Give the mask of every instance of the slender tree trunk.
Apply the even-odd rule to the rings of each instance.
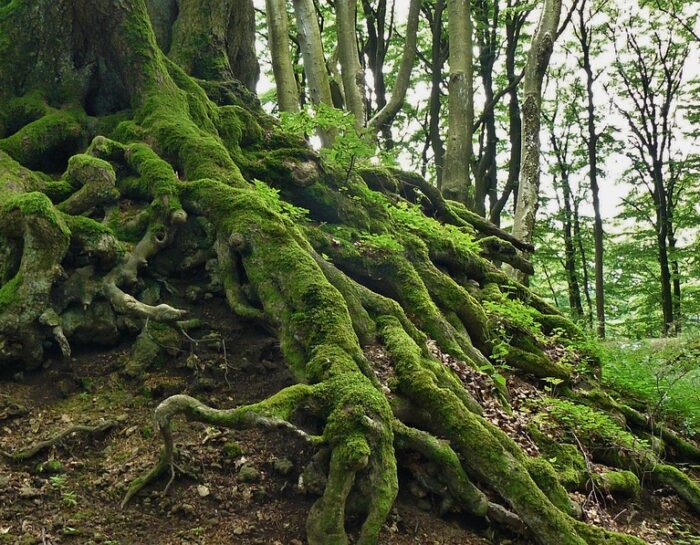
[[[384,30],[385,30],[386,0],[380,0],[376,10],[373,9],[371,0],[362,0],[362,3],[367,31],[367,42],[365,48],[365,52],[367,56],[373,79],[373,91],[377,108],[377,112],[386,105],[386,84],[384,76],[384,62],[386,50]],[[370,107],[367,111],[371,111]]]
[[[521,142],[522,126],[518,88],[515,84],[516,78],[515,68],[517,47],[520,33],[525,17],[521,14],[514,16],[509,12],[506,16],[506,56],[505,60],[508,83],[510,87],[508,112],[509,122],[509,128],[510,154],[507,180],[501,196],[491,208],[490,221],[496,225],[500,225],[501,215],[513,191],[517,189],[520,170],[521,156]]]
[[[605,302],[604,279],[604,237],[603,224],[600,209],[599,189],[597,176],[598,172],[598,157],[597,150],[598,134],[596,133],[593,83],[594,79],[590,59],[590,49],[591,41],[590,30],[586,25],[584,18],[584,8],[582,5],[579,9],[579,39],[582,51],[582,66],[586,74],[587,108],[587,129],[588,135],[586,139],[587,147],[590,186],[594,212],[595,277],[595,290],[597,329],[598,338],[605,338]]]
[[[578,319],[583,318],[583,311],[578,280],[578,274],[576,268],[576,255],[572,233],[572,228],[573,218],[571,190],[567,172],[563,172],[561,180],[562,184],[564,208],[563,228],[565,252],[565,268],[567,280],[570,307],[573,315]]]
[[[472,30],[470,4],[469,0],[448,0],[449,60],[450,71],[448,105],[448,131],[442,190],[446,197],[466,204],[468,203],[471,183],[470,166],[472,155],[472,131],[474,118],[473,99],[473,63]]]
[[[673,303],[674,327],[674,331],[676,334],[680,333],[682,324],[681,305],[681,286],[679,262],[676,253],[676,249],[677,242],[673,225],[672,217],[672,213],[669,213],[668,232],[668,242],[669,258],[672,277]]]
[[[358,129],[364,126],[365,122],[364,89],[364,74],[359,61],[356,39],[356,31],[355,27],[357,2],[354,0],[336,1],[336,18],[339,56],[347,109],[355,116],[355,124]]]
[[[581,265],[583,285],[583,290],[586,301],[587,307],[586,323],[589,330],[592,330],[593,324],[593,306],[590,291],[589,277],[587,255],[583,242],[580,225],[579,208],[579,201],[575,198],[573,212],[573,224],[574,236],[581,261]]]
[[[445,0],[436,0],[433,16],[432,33],[431,68],[430,120],[429,125],[429,134],[431,143],[436,174],[436,186],[442,190],[445,150],[440,129],[441,94],[442,74],[445,58],[442,27],[443,19],[443,12],[445,8]]]
[[[294,5],[299,39],[310,98],[313,104],[317,105],[322,104],[332,107],[333,103],[328,75],[322,45],[320,31],[313,0],[294,0]],[[318,131],[324,147],[330,147],[333,143],[335,134],[331,131]]]
[[[278,102],[280,111],[287,112],[299,112],[299,94],[289,49],[289,31],[286,6],[286,0],[266,0],[266,11],[268,30],[268,37],[273,71],[276,85]]]
[[[668,336],[674,334],[674,320],[672,286],[672,279],[670,269],[668,246],[669,227],[667,197],[663,180],[662,166],[659,161],[655,160],[653,166],[653,171],[655,188],[657,241],[658,249],[658,260],[660,267],[660,281],[663,322],[663,335]]]
[[[420,10],[420,0],[411,0],[408,17],[405,42],[405,48],[402,56],[396,81],[389,102],[377,112],[368,123],[371,128],[376,131],[383,128],[389,129],[396,115],[403,105],[410,82],[410,78],[416,55],[416,50],[417,34]]]
[[[485,132],[485,142],[482,154],[475,177],[474,211],[485,218],[487,209],[486,202],[487,196],[490,204],[489,208],[493,208],[497,201],[497,141],[493,81],[493,72],[497,51],[497,42],[496,31],[499,14],[499,0],[481,1],[475,4],[479,29],[477,33],[479,49],[479,64],[484,96],[484,103],[491,106],[484,112],[483,125]]]
[[[522,152],[522,160],[513,232],[515,237],[526,242],[532,242],[539,192],[540,162],[540,141],[539,137],[542,91],[542,84],[552,51],[558,28],[562,3],[561,0],[545,0],[538,27],[533,38],[525,70],[524,83]],[[510,268],[510,275],[526,282],[525,275]]]

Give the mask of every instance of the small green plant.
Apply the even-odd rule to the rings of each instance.
[[[262,181],[256,179],[253,180],[257,190],[257,194],[263,198],[265,202],[271,209],[297,223],[307,219],[309,211],[303,208],[295,206],[280,199],[279,194],[279,190],[271,187]]]
[[[605,414],[590,407],[554,397],[546,397],[543,401],[546,416],[545,420],[554,426],[561,426],[566,432],[575,434],[580,437],[585,437],[591,442],[607,445],[614,445],[619,448],[631,451],[644,451],[650,449],[648,441],[636,437],[625,430],[611,418]]]
[[[58,490],[63,489],[67,481],[67,477],[64,475],[52,475],[49,479],[50,483],[53,488]]]
[[[303,137],[309,137],[317,130],[328,131],[332,130],[336,134],[334,144],[329,148],[322,148],[319,153],[324,162],[329,166],[339,168],[346,172],[346,177],[350,176],[352,170],[361,164],[367,163],[376,154],[376,147],[370,135],[364,131],[358,130],[355,125],[355,118],[353,114],[323,104],[319,104],[294,113],[286,112],[281,113],[281,123],[283,131]]]
[[[62,501],[65,506],[70,507],[75,507],[78,503],[77,498],[77,494],[72,491],[63,491],[61,495]]]

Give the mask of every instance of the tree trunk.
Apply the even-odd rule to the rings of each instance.
[[[572,232],[572,223],[573,215],[571,203],[572,199],[570,186],[568,178],[568,171],[562,174],[562,183],[564,207],[563,229],[564,235],[565,259],[565,268],[567,279],[570,306],[573,316],[580,320],[583,316],[583,310],[582,306],[576,261],[576,254]]]
[[[659,161],[655,160],[653,166],[654,188],[656,207],[656,220],[658,261],[660,268],[660,279],[661,301],[663,320],[663,334],[671,337],[674,333],[674,305],[672,291],[672,278],[670,270],[668,247],[669,226],[668,215],[668,203],[663,178],[662,167]]]
[[[348,0],[336,3],[336,22],[338,38],[338,47],[343,85],[347,109],[355,116],[355,126],[359,129],[365,126],[364,85],[364,74],[361,68],[358,56],[355,25],[357,4],[357,0]]]
[[[543,6],[538,26],[533,37],[525,69],[523,106],[521,166],[513,230],[515,237],[527,242],[532,242],[532,238],[536,213],[538,205],[540,168],[539,158],[540,150],[540,124],[542,85],[558,30],[561,8],[561,0],[546,0]],[[510,273],[515,277],[525,281],[526,276],[511,269]]]
[[[581,265],[583,284],[583,290],[587,305],[587,309],[586,324],[588,329],[592,331],[593,323],[593,307],[590,293],[590,289],[587,254],[583,242],[580,225],[579,212],[579,201],[577,197],[574,202],[573,219],[573,232],[581,261]]]
[[[443,45],[443,13],[445,6],[445,0],[437,0],[434,8],[431,32],[432,36],[431,61],[431,83],[429,125],[429,135],[433,153],[433,161],[435,166],[437,187],[442,190],[445,151],[440,128],[441,96],[442,72],[446,56]]]
[[[298,35],[304,63],[304,68],[311,101],[314,105],[320,105],[333,106],[330,84],[322,45],[320,32],[313,0],[294,0],[294,7],[296,18]],[[329,130],[318,130],[324,148],[332,146],[335,136],[334,132]]]
[[[448,104],[448,127],[447,142],[442,182],[442,191],[447,198],[466,204],[473,198],[471,185],[472,133],[474,118],[473,95],[473,62],[472,29],[470,2],[466,0],[448,0],[449,62],[450,70]]]
[[[268,39],[277,94],[277,98],[280,111],[287,112],[299,112],[299,94],[289,49],[289,31],[286,7],[286,0],[266,0],[266,17],[268,28]]]
[[[681,284],[680,271],[677,253],[675,232],[673,225],[672,217],[670,217],[668,231],[668,247],[670,259],[670,265],[672,277],[673,295],[674,334],[679,334],[681,331],[682,320],[681,307]]]
[[[517,48],[521,29],[527,14],[519,13],[513,15],[509,9],[506,15],[506,55],[505,60],[507,80],[510,87],[508,113],[509,127],[510,155],[508,165],[508,174],[505,186],[499,199],[492,205],[490,213],[490,221],[500,226],[501,214],[514,190],[517,190],[520,171],[521,155],[521,142],[522,128],[520,107],[515,69]],[[509,1],[507,7],[513,8]]]
[[[593,88],[594,78],[590,60],[591,32],[584,19],[585,1],[579,8],[579,31],[578,35],[582,53],[581,63],[586,75],[587,109],[587,131],[588,135],[586,139],[588,157],[589,177],[594,213],[595,274],[595,292],[597,327],[597,334],[599,338],[605,338],[605,297],[604,274],[604,239],[603,224],[600,209],[600,204],[598,180],[598,151],[597,147],[598,139],[595,123],[595,104]]]
[[[370,119],[368,126],[376,131],[383,128],[389,130],[395,117],[403,105],[410,82],[411,75],[416,55],[418,25],[420,12],[420,0],[410,0],[404,48],[395,86],[392,91],[390,101],[384,106]]]
[[[483,116],[483,124],[485,132],[485,141],[475,177],[474,202],[474,212],[487,218],[487,210],[486,199],[489,199],[488,211],[495,206],[497,201],[497,143],[496,122],[493,83],[493,71],[496,60],[498,45],[496,32],[499,18],[499,1],[490,2],[482,1],[474,3],[478,25],[479,66],[484,94],[484,102],[486,106]]]

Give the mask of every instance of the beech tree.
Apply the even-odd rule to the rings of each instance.
[[[672,25],[661,31],[652,21],[649,27],[651,44],[643,44],[629,28],[621,29],[610,26],[617,52],[620,47],[616,39],[619,31],[626,49],[625,54],[621,54],[614,66],[621,92],[617,108],[626,121],[631,132],[630,144],[633,150],[628,154],[640,184],[654,203],[654,213],[648,218],[656,231],[664,334],[675,334],[679,324],[681,297],[678,261],[675,255],[676,239],[674,213],[682,188],[678,183],[682,169],[675,146],[678,117],[676,106],[683,83],[684,70],[689,53],[687,42],[678,39],[674,33],[682,31],[680,26]],[[628,22],[641,26],[640,18],[633,18]]]
[[[539,197],[540,153],[540,138],[542,85],[554,44],[558,34],[562,5],[561,0],[547,0],[543,5],[539,22],[531,43],[525,70],[523,91],[521,160],[519,181],[514,220],[512,232],[514,236],[526,242],[531,243]],[[523,276],[512,270],[511,273],[524,280]]]
[[[257,72],[250,1],[177,0],[175,11],[156,0],[14,0],[0,3],[0,361],[2,368],[40,369],[48,346],[66,354],[96,339],[115,344],[151,327],[176,338],[197,325],[164,289],[144,296],[148,280],[164,281],[187,274],[202,275],[236,315],[274,334],[297,382],[255,403],[216,409],[186,394],[171,395],[158,405],[154,419],[164,446],[154,465],[131,483],[124,500],[125,508],[160,477],[175,479],[179,472],[172,423],[177,416],[219,427],[239,429],[256,427],[301,438],[316,452],[313,462],[325,476],[325,486],[308,514],[306,537],[310,545],[347,545],[346,512],[358,514],[357,545],[375,545],[398,492],[398,465],[429,467],[438,484],[433,491],[461,512],[483,518],[544,545],[640,545],[640,538],[607,530],[582,521],[566,489],[586,486],[584,448],[609,466],[628,469],[631,481],[666,485],[700,513],[700,487],[668,460],[699,461],[700,449],[669,428],[656,428],[643,414],[601,389],[599,363],[579,328],[541,298],[503,273],[491,260],[529,272],[531,264],[515,252],[533,248],[443,195],[421,176],[372,163],[348,170],[323,160],[304,139],[281,129],[279,122],[263,112],[253,91]],[[518,437],[493,423],[472,386],[476,383],[506,408],[509,402],[508,369],[536,387],[548,382],[564,385],[561,397],[545,397],[529,430],[542,447],[528,455]],[[327,70],[316,39],[320,29],[311,0],[294,0],[311,100],[327,102]],[[554,36],[543,29],[553,15],[547,10],[535,42],[546,54]],[[526,126],[540,101],[527,85],[524,106]],[[661,451],[636,438],[658,431]],[[532,175],[532,157],[526,156],[523,169]],[[146,374],[153,361],[147,358],[139,363]],[[23,452],[6,455],[13,462],[23,459]],[[530,127],[523,139],[536,143]],[[626,428],[616,422],[624,414]]]
[[[473,64],[473,47],[471,2],[464,0],[448,0],[449,54],[449,71],[448,118],[447,141],[442,181],[442,190],[446,197],[456,200],[466,205],[470,194],[473,190],[471,178],[472,142],[474,115]]]

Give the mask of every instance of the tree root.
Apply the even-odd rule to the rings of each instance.
[[[171,428],[171,420],[178,415],[183,415],[189,420],[235,429],[245,429],[256,427],[271,429],[283,429],[312,444],[317,444],[321,442],[320,438],[310,435],[288,422],[285,418],[290,418],[298,407],[305,403],[313,392],[313,388],[302,385],[295,385],[281,391],[264,401],[256,404],[225,410],[220,410],[209,407],[192,397],[184,395],[171,396],[160,403],[155,412],[155,421],[163,439],[164,446],[155,467],[132,482],[121,504],[124,508],[138,492],[161,476],[168,468],[171,473],[171,482],[175,473],[174,459],[175,451]]]
[[[74,425],[56,434],[48,439],[41,441],[27,447],[22,448],[14,452],[10,453],[0,451],[1,454],[8,459],[17,462],[27,460],[35,456],[42,451],[55,445],[67,437],[76,433],[98,434],[103,433],[118,425],[116,421],[107,421],[94,426],[82,425]]]

